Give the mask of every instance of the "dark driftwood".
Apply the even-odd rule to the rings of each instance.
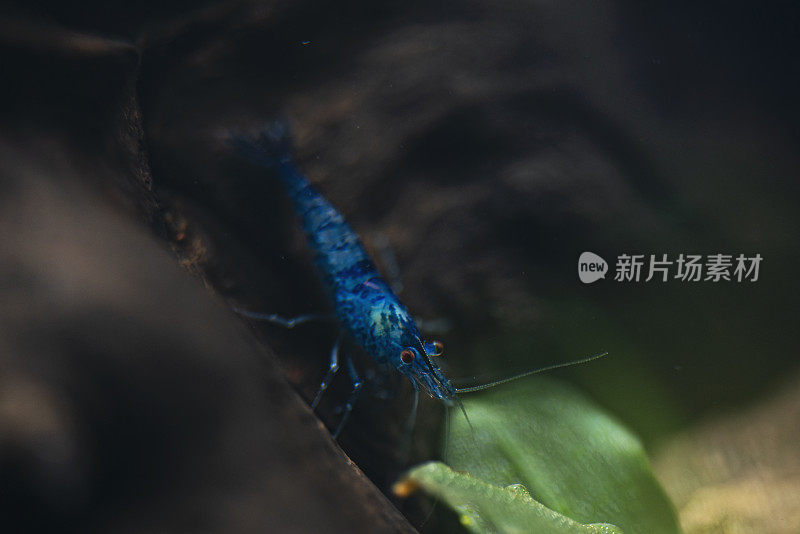
[[[2,53],[14,82],[2,109],[4,127],[0,135],[0,406],[0,512],[4,531],[120,532],[413,532],[408,522],[346,456],[286,380],[272,353],[261,346],[222,300],[195,275],[179,266],[175,252],[163,241],[167,225],[158,206],[142,144],[140,110],[134,94],[139,53],[130,45],[60,28],[14,22],[14,31],[5,33]]]
[[[4,151],[2,174],[6,180],[0,218],[1,259],[0,352],[0,466],[4,523],[22,529],[52,531],[157,532],[409,532],[414,529],[346,457],[297,394],[290,388],[272,355],[254,342],[238,320],[218,298],[176,265],[172,253],[70,178],[67,167],[45,167],[13,159]]]

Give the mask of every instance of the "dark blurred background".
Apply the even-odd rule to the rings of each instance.
[[[57,298],[61,313],[71,316],[75,296],[93,295],[105,262],[178,283],[140,287],[141,315],[175,305],[174,316],[195,317],[204,306],[215,306],[228,334],[242,343],[253,336],[276,355],[269,384],[287,379],[307,402],[320,382],[335,332],[323,326],[285,333],[260,324],[246,328],[225,312],[225,303],[289,315],[326,308],[299,231],[277,183],[231,154],[221,140],[226,129],[251,129],[279,115],[290,118],[295,134],[298,164],[344,214],[374,252],[385,239],[397,257],[409,308],[423,318],[445,318],[453,327],[442,335],[449,375],[475,383],[607,350],[604,360],[552,374],[571,381],[635,431],[653,453],[702,422],[746,410],[797,383],[797,251],[793,231],[798,225],[798,8],[794,3],[666,2],[220,2],[197,3],[31,2],[0,7],[0,146],[3,152],[3,262],[3,313],[60,348],[60,338],[38,322]],[[16,403],[0,413],[0,474],[11,512],[32,504],[63,524],[138,531],[130,498],[113,492],[139,478],[121,475],[96,455],[123,458],[134,448],[124,439],[86,447],[100,427],[129,413],[107,402],[120,392],[63,386],[65,375],[101,381],[122,372],[116,359],[96,356],[106,367],[88,369],[86,350],[58,364],[10,335],[24,326],[5,326],[8,361],[30,361],[25,350],[36,352],[38,366],[24,375],[46,395],[83,396],[87,404],[69,403],[64,417],[87,422],[64,464],[27,467],[16,455],[37,457],[15,433]],[[389,400],[365,396],[340,441],[344,450],[383,492],[411,461],[434,458],[439,448],[442,408],[425,402],[410,459],[397,448],[410,394],[400,382]],[[760,254],[764,258],[758,282],[579,283],[576,258],[587,249],[613,262],[618,254]],[[164,417],[168,427],[185,412],[225,412],[226,396],[189,395],[192,377],[156,387],[152,361],[131,355],[142,376],[119,378],[142,385],[138,441],[162,443],[147,414],[178,397],[185,405]],[[207,446],[209,459],[217,459],[223,432],[201,416],[191,429],[173,428],[175,446],[143,450],[135,474],[159,469],[157,462]],[[40,216],[48,194],[63,199],[64,210],[87,219],[82,232],[99,232],[71,264],[57,245],[77,238],[66,232],[54,243],[36,238],[70,224]],[[191,350],[181,359],[175,355],[217,329],[218,317],[187,319],[180,341],[143,351],[179,368],[196,365]],[[227,380],[252,386],[258,409],[244,410],[245,427],[279,409],[256,393],[263,385],[225,352],[208,350],[208,358],[234,373]],[[222,519],[169,528],[165,521],[186,511],[142,512],[153,529],[248,530],[278,522],[270,508],[246,527]],[[136,307],[121,286],[134,283],[120,274],[103,281],[120,314]],[[182,497],[191,511],[202,501],[186,496],[187,475],[174,473],[174,488],[155,475],[150,487]],[[323,421],[333,426],[348,385],[341,379],[320,408]],[[273,448],[296,439],[327,440],[309,416]],[[76,340],[103,334],[104,324],[92,316],[69,327]],[[343,493],[329,486],[291,511],[318,507]],[[165,264],[136,268],[151,255],[169,257],[184,268],[182,277]],[[247,506],[271,499],[283,479],[275,475]],[[141,250],[127,243],[114,225],[140,228]],[[11,293],[26,303],[41,292],[41,313],[23,314]],[[415,502],[401,505],[418,526],[429,504]],[[286,454],[285,472],[318,460]],[[391,515],[391,507],[376,493],[364,505]],[[210,460],[234,485],[241,484],[230,464]],[[74,484],[90,488],[80,502],[64,502]],[[172,318],[164,317],[146,337],[173,330]],[[208,303],[176,308],[184,292]],[[88,289],[60,294],[73,275]],[[245,466],[254,461],[246,452],[226,450]],[[68,469],[69,477],[52,482],[50,469]],[[105,308],[87,297],[81,303],[102,315]],[[283,388],[288,403],[304,409],[289,388]],[[319,480],[306,473],[307,487],[321,487]],[[144,502],[163,498],[143,488]],[[350,470],[342,457],[332,472]],[[50,263],[65,273],[51,280]],[[255,472],[252,485],[267,480]]]

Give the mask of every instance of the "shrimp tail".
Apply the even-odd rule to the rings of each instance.
[[[302,205],[303,201],[301,192],[309,187],[309,181],[296,168],[292,162],[292,140],[288,121],[284,119],[277,119],[265,124],[253,133],[230,130],[227,134],[227,143],[242,156],[254,164],[264,168],[274,170],[283,182],[289,195],[296,203],[295,210],[302,215],[308,207]]]
[[[266,124],[258,130],[255,135],[232,131],[227,134],[228,144],[252,163],[275,172],[281,180],[299,218],[327,289],[333,295],[339,287],[355,287],[367,280],[380,277],[357,236],[345,221],[343,217],[298,169],[291,159],[291,137],[287,120],[277,120]]]
[[[278,119],[259,128],[255,134],[251,134],[233,131],[227,133],[228,143],[243,156],[257,165],[267,168],[279,167],[291,161],[291,140],[290,129],[287,121],[283,119]]]

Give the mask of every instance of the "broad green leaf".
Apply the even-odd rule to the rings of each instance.
[[[479,393],[466,395],[463,400],[472,428],[458,409],[451,410],[451,429],[447,445],[446,463],[456,470],[466,472],[476,479],[498,487],[521,483],[530,493],[531,497],[549,509],[582,524],[607,523],[615,525],[627,534],[673,534],[680,531],[673,506],[653,475],[643,448],[638,439],[619,423],[574,389],[558,382],[538,377],[532,377]]]
[[[542,533],[547,534],[622,534],[622,531],[611,525],[601,524],[583,525],[551,510],[534,500],[523,486],[517,485],[502,487],[488,483],[465,473],[455,472],[443,463],[431,462],[412,469],[400,485],[408,485],[421,487],[427,492],[443,500],[458,513],[462,524],[470,531],[479,534],[497,533],[510,534]]]

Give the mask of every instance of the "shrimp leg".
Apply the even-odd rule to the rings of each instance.
[[[233,311],[243,316],[254,320],[265,321],[288,329],[292,329],[296,326],[310,322],[317,321],[333,321],[336,319],[334,315],[314,314],[306,314],[295,317],[288,318],[275,314],[269,314],[245,310],[234,306]]]
[[[348,357],[347,360],[348,371],[352,380],[353,388],[349,396],[345,405],[342,417],[336,430],[333,435],[333,439],[337,439],[341,431],[349,417],[363,385],[363,383],[357,372],[353,363],[352,358]]]
[[[330,362],[329,369],[322,381],[311,405],[311,409],[315,410],[323,394],[338,371],[339,369],[339,350],[341,345],[343,334],[340,332],[332,348],[330,356]]]
[[[416,421],[418,411],[419,399],[419,387],[414,382],[414,394],[410,413],[405,425],[399,449],[400,450],[401,458],[407,459],[411,448],[412,439],[414,426]]]

